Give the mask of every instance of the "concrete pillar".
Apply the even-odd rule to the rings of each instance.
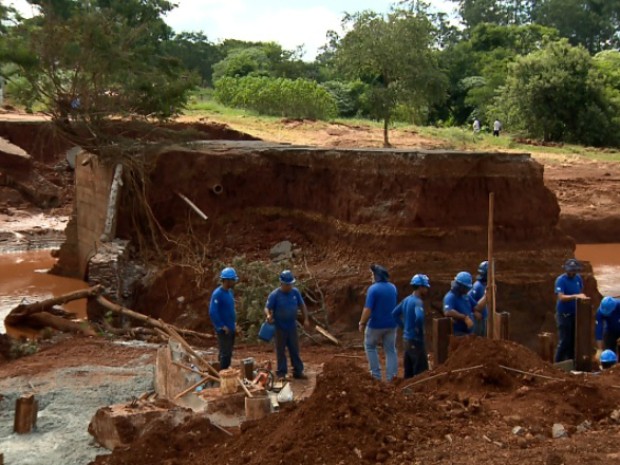
[[[593,334],[593,326],[592,303],[590,299],[578,300],[575,324],[575,370],[587,372],[592,371],[592,354],[594,345]]]
[[[433,352],[435,364],[438,365],[444,363],[448,356],[450,335],[452,334],[452,318],[440,318],[438,319],[433,319]]]
[[[545,361],[549,363],[554,363],[555,341],[553,333],[546,332],[538,334],[539,344],[539,354],[541,358]]]

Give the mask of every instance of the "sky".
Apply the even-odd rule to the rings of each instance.
[[[313,59],[319,48],[325,44],[327,30],[340,30],[340,22],[344,12],[353,12],[369,9],[380,12],[386,12],[394,1],[388,0],[176,0],[178,7],[167,16],[166,21],[175,31],[202,31],[213,42],[229,38],[252,41],[276,41],[288,49],[293,49],[300,45],[305,45],[306,59]],[[448,0],[427,0],[435,11],[453,12],[455,3]],[[31,8],[25,0],[7,0],[25,14],[31,13]]]

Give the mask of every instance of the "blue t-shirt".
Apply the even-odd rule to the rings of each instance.
[[[604,332],[611,332],[616,335],[620,336],[620,299],[616,299],[616,307],[609,315],[604,316],[599,307],[596,313],[595,340],[602,341]]]
[[[408,340],[424,346],[424,312],[423,301],[418,297],[414,295],[409,295],[393,310],[392,314],[397,323],[403,330],[403,340]]]
[[[365,307],[371,309],[371,315],[368,323],[368,327],[374,329],[381,329],[396,328],[397,324],[392,313],[397,304],[397,289],[391,282],[378,282],[371,285],[368,290],[365,305]]]
[[[291,330],[296,328],[298,310],[304,305],[304,301],[298,289],[294,288],[288,293],[283,292],[279,287],[269,295],[266,305],[266,309],[273,311],[274,321],[276,327],[282,330]]]
[[[483,281],[477,280],[473,285],[472,289],[469,293],[473,299],[478,303],[484,296],[487,285]],[[487,306],[485,306],[482,311],[482,316],[485,321],[487,319],[488,313]]]
[[[211,321],[217,332],[221,332],[223,327],[226,326],[230,331],[235,332],[236,320],[235,304],[232,290],[226,290],[219,286],[213,293],[210,301],[209,314]]]
[[[570,279],[565,273],[556,279],[555,286],[555,292],[557,296],[560,293],[568,296],[583,293],[583,282],[581,276],[577,275]],[[556,308],[558,313],[565,314],[576,314],[577,301],[569,301],[563,302],[558,299]]]
[[[444,296],[443,304],[444,314],[451,310],[455,310],[460,313],[470,317],[473,321],[474,316],[473,313],[477,303],[471,295],[467,294],[463,295],[459,295],[451,290]],[[474,330],[467,328],[465,321],[453,319],[453,329],[454,333],[470,333]]]

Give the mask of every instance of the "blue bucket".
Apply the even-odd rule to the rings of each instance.
[[[275,332],[275,325],[267,322],[266,320],[261,326],[258,334],[258,338],[263,341],[268,342],[269,342],[273,339]]]

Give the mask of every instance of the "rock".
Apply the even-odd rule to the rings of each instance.
[[[512,426],[516,426],[520,423],[521,423],[523,419],[520,415],[512,415],[504,417],[504,421],[509,425]]]
[[[554,439],[567,438],[568,438],[568,433],[565,428],[562,424],[557,423],[553,425],[552,430],[552,436]]]
[[[397,442],[397,438],[396,437],[392,435],[389,435],[385,437],[385,442],[389,444],[390,443],[395,443]]]
[[[616,422],[620,422],[620,409],[616,409],[618,410],[614,410],[610,415],[611,420],[615,421]]]
[[[515,426],[512,430],[512,434],[518,436],[522,436],[525,434],[525,430],[523,427],[519,426]]]
[[[270,256],[271,260],[277,262],[290,259],[293,257],[292,250],[294,245],[290,241],[286,240],[281,242],[277,244],[272,248],[270,252]]]
[[[591,429],[592,427],[592,425],[590,421],[586,420],[579,425],[578,425],[576,429],[578,433],[583,433]]]

